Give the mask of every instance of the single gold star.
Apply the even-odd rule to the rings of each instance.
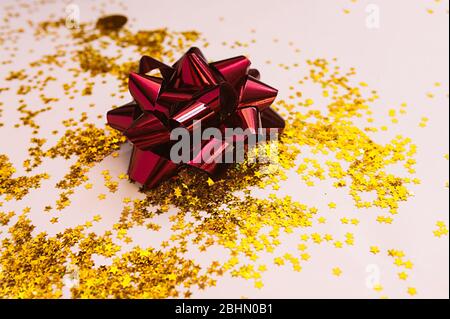
[[[259,289],[263,288],[264,284],[263,285],[262,281],[256,281],[254,284],[255,288]]]

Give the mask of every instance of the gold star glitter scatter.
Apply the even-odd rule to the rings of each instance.
[[[11,212],[0,212],[0,226],[6,226],[10,222],[11,218],[15,216],[15,212],[13,211],[9,211]]]
[[[325,60],[307,61],[310,66],[309,78],[312,82],[320,85],[325,89],[330,88],[335,93],[330,97],[329,112],[326,116],[317,111],[305,113],[294,113],[288,116],[292,121],[283,136],[284,142],[311,147],[314,153],[327,154],[331,151],[336,153],[336,158],[350,163],[350,168],[344,171],[339,162],[327,162],[330,171],[329,175],[336,180],[335,187],[340,188],[349,185],[351,195],[355,201],[358,208],[368,208],[374,206],[381,208],[389,208],[392,213],[396,213],[398,208],[398,202],[406,200],[410,195],[405,186],[408,182],[408,178],[401,178],[384,172],[383,168],[391,164],[402,162],[412,175],[414,171],[414,162],[413,157],[417,150],[409,138],[405,138],[399,135],[387,145],[383,146],[375,143],[359,129],[352,125],[346,120],[359,116],[368,109],[367,103],[378,98],[375,92],[365,98],[358,87],[350,87],[348,78],[354,75],[354,70],[343,74],[337,68],[332,72],[333,67],[331,63]],[[371,202],[362,200],[360,194],[366,192],[377,192],[377,198]],[[291,111],[294,106],[280,100],[279,106]],[[306,170],[305,166],[299,166],[300,172]],[[330,125],[330,118],[334,120]],[[330,208],[335,207],[332,202]]]
[[[238,169],[229,171],[230,176],[223,180],[216,181],[211,187],[211,192],[198,192],[195,185],[202,185],[208,178],[189,171],[182,173],[182,181],[189,181],[187,185],[181,185],[174,189],[183,189],[183,199],[170,191],[174,185],[157,190],[147,191],[148,201],[159,201],[162,189],[166,202],[175,203],[182,211],[172,219],[174,225],[172,229],[178,231],[177,240],[184,239],[187,235],[195,236],[194,242],[199,243],[205,249],[215,243],[222,245],[230,251],[230,258],[224,265],[224,270],[230,270],[233,276],[256,280],[260,279],[260,274],[253,262],[257,260],[259,253],[265,251],[271,253],[280,243],[278,237],[282,231],[289,233],[294,229],[300,227],[310,227],[312,223],[311,219],[314,215],[308,207],[293,201],[289,197],[279,198],[272,196],[269,200],[257,199],[247,195],[243,200],[233,195],[229,190],[242,186],[242,183],[257,183],[260,178],[245,179],[242,171]],[[189,211],[191,216],[200,215],[205,209],[210,217],[201,222],[196,228],[186,227],[186,211]],[[282,257],[275,257],[274,263],[281,266],[289,262],[296,271],[300,270],[299,260],[288,254]],[[253,263],[239,267],[240,261],[236,255],[244,255],[246,260]],[[271,229],[268,233],[264,232],[267,228]]]
[[[19,96],[38,95],[43,104],[54,104],[58,102],[57,98],[47,97],[43,92],[47,86],[58,80],[43,70],[47,68],[54,69],[60,69],[72,75],[68,78],[76,79],[84,76],[82,80],[86,85],[81,92],[75,80],[63,85],[63,93],[72,100],[77,93],[83,96],[93,95],[94,83],[93,79],[110,75],[121,81],[121,91],[127,91],[128,72],[136,70],[138,58],[125,61],[122,53],[114,57],[107,56],[102,53],[108,49],[125,47],[132,48],[137,56],[147,54],[161,60],[166,59],[173,61],[176,52],[182,52],[200,38],[200,34],[195,31],[172,32],[166,29],[132,31],[124,27],[113,32],[104,32],[103,23],[99,23],[97,28],[93,27],[95,23],[81,23],[77,29],[67,29],[65,19],[54,19],[38,23],[29,22],[34,28],[34,36],[37,41],[47,38],[53,38],[51,46],[54,50],[54,54],[46,54],[30,63],[31,68],[12,71],[6,76],[5,81],[28,81],[29,85],[19,87]],[[28,172],[40,165],[45,157],[63,156],[67,158],[72,155],[81,155],[78,163],[71,167],[70,171],[56,187],[64,189],[56,203],[57,209],[62,210],[70,204],[69,198],[74,188],[84,181],[90,164],[103,158],[118,147],[109,148],[108,141],[101,138],[100,134],[107,135],[108,128],[104,129],[88,125],[82,128],[67,131],[58,144],[47,151],[42,149],[46,139],[33,138],[29,152],[30,158],[24,162],[24,166]],[[23,98],[18,101],[18,111],[23,115],[20,119],[23,126],[30,126],[33,130],[33,134],[39,134],[40,128],[37,119],[41,113],[52,110],[52,105],[36,110],[31,110]],[[70,128],[86,122],[88,118],[86,113],[82,111],[79,123],[73,118],[69,118],[62,121],[64,126]],[[68,36],[79,50],[68,50],[66,45],[56,45],[56,38],[66,39]],[[126,140],[120,133],[110,130],[113,143],[117,146]],[[115,192],[117,188],[116,182],[111,181],[106,183],[110,192]],[[22,15],[11,6],[8,10],[13,18]],[[74,138],[80,142],[79,146],[66,143]],[[46,0],[39,4],[35,4],[34,10],[38,11],[40,5],[46,5]],[[21,35],[24,31],[11,30],[11,33]],[[79,140],[73,135],[78,134],[82,135]],[[73,63],[77,63],[80,67],[72,67]],[[11,41],[15,42],[16,38],[11,36]],[[90,73],[88,78],[85,73]],[[69,107],[69,111],[75,108]],[[67,149],[72,146],[72,150]]]
[[[109,266],[93,267],[93,254],[109,257],[114,256],[120,248],[112,242],[109,235],[98,236],[92,233],[85,235],[83,226],[79,226],[73,229],[67,229],[53,237],[48,237],[46,233],[41,233],[34,237],[30,234],[34,228],[25,216],[21,215],[17,223],[10,229],[11,239],[5,239],[2,243],[0,282],[2,296],[6,297],[27,298],[56,298],[62,296],[64,277],[68,272],[67,263],[76,266],[79,283],[71,289],[74,298],[106,298],[117,297],[158,298],[175,297],[179,296],[178,287],[181,283],[186,287],[197,285],[207,286],[213,283],[209,278],[199,275],[199,267],[189,260],[179,258],[176,249],[165,252],[157,251],[153,249],[144,249],[136,248],[114,260],[113,264]],[[211,266],[210,272],[215,273],[217,266]],[[138,277],[130,274],[137,272],[141,273]],[[77,247],[79,252],[73,252],[72,247]],[[176,268],[178,273],[173,273]]]
[[[414,265],[411,260],[405,260],[406,256],[404,252],[401,250],[391,249],[389,250],[388,251],[388,256],[391,257],[396,268],[400,268],[400,270],[397,274],[399,280],[405,282],[409,281],[410,273],[414,267]],[[417,292],[415,288],[408,287],[408,293],[410,296],[414,296]],[[410,290],[411,288],[411,292],[410,294]]]
[[[392,224],[393,220],[393,218],[389,216],[385,216],[379,215],[378,217],[377,215],[376,221],[381,224]]]
[[[194,236],[194,241],[203,251],[215,243],[223,246],[229,250],[231,256],[219,272],[230,271],[233,276],[254,280],[256,288],[261,286],[261,270],[250,264],[258,259],[259,252],[264,251],[271,253],[281,244],[279,239],[280,232],[291,233],[295,228],[312,227],[311,219],[318,210],[293,201],[290,197],[279,198],[273,195],[266,199],[256,199],[250,196],[248,191],[243,199],[232,195],[235,190],[245,189],[252,184],[263,188],[269,185],[275,185],[283,176],[283,172],[278,169],[259,170],[259,166],[244,164],[230,170],[224,179],[213,183],[198,173],[189,171],[181,172],[181,179],[168,181],[156,190],[147,191],[144,201],[133,201],[131,206],[124,206],[120,223],[115,225],[118,239],[127,240],[127,230],[135,223],[141,224],[153,215],[146,208],[150,206],[160,206],[159,214],[166,212],[170,205],[175,205],[181,211],[172,220],[174,234],[170,243],[166,243],[164,247],[173,246],[174,252],[178,257],[177,248],[183,251],[187,237]],[[69,129],[53,148],[43,153],[49,157],[78,157],[77,163],[72,168],[72,173],[59,185],[70,191],[85,181],[86,173],[91,164],[109,154],[123,142],[111,132],[98,129],[92,125],[85,124],[83,128]],[[92,278],[105,278],[98,270],[84,267],[85,271],[80,277],[82,289],[72,291],[74,296],[96,296],[91,294],[94,288],[103,296],[109,296],[111,290],[116,286],[122,288],[120,297],[139,295],[142,291],[130,290],[137,278],[129,275],[128,269],[123,270],[124,276],[117,278],[117,266],[111,266],[114,276],[112,283],[104,279],[107,285],[97,279],[93,282]],[[286,145],[295,144],[304,144],[303,135],[294,134],[299,127],[293,125],[287,128],[280,144],[280,164],[282,168],[291,168],[298,149]],[[274,259],[275,264],[280,265],[290,264],[294,271],[301,271],[301,266],[298,259],[289,254]],[[320,180],[324,175],[324,169],[314,160],[306,160],[314,169],[310,172]],[[355,236],[348,232],[342,241],[334,241],[335,248],[343,248],[344,244],[353,245]],[[310,237],[315,244],[333,240],[330,234],[323,235],[314,232]],[[312,126],[308,128],[316,131],[315,136],[325,135],[328,128]],[[195,226],[186,220],[188,214],[202,223]],[[210,192],[198,192],[198,186],[207,184],[210,188]],[[341,180],[347,173],[341,169],[333,174]],[[103,175],[106,182],[110,181],[110,173],[105,171]],[[342,144],[339,150],[345,154],[347,145]],[[311,257],[305,253],[300,257],[306,261]],[[155,279],[159,282],[163,279],[157,272]],[[246,261],[237,258],[238,254],[245,256]],[[174,291],[161,295],[165,296],[179,293]],[[199,218],[206,211],[208,218]],[[310,145],[322,145],[323,140]],[[198,286],[203,288],[208,285],[203,282]],[[168,279],[177,280],[172,274]],[[280,102],[281,107],[290,107]],[[335,204],[331,203],[329,208],[334,208]],[[153,293],[148,296],[162,296]],[[330,146],[330,150],[335,150],[335,146]],[[268,234],[262,230],[270,229]],[[78,143],[69,143],[76,139]],[[94,140],[103,141],[95,144]],[[157,230],[158,226],[149,228]],[[82,227],[90,227],[89,223]],[[355,160],[349,156],[350,161]],[[332,167],[338,167],[335,163]]]
[[[426,9],[425,7],[425,13],[426,11],[429,15],[433,15],[440,12],[444,12],[448,15],[449,12],[448,7],[448,1],[436,0],[427,0],[429,1],[425,1],[427,5]],[[438,82],[434,83],[437,84],[441,84]],[[447,5],[447,7],[444,6]],[[441,85],[436,85],[439,86]]]
[[[118,190],[118,182],[114,181],[112,181],[112,177],[109,172],[108,170],[104,170],[101,174],[103,175],[104,181],[104,186],[108,188],[109,192],[114,193]]]
[[[426,117],[422,117],[420,122],[419,125],[421,128],[425,128],[427,126],[429,119]]]

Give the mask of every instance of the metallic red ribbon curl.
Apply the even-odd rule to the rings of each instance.
[[[173,144],[170,138],[171,129],[182,126],[192,133],[194,121],[198,120],[210,127],[247,129],[256,134],[260,128],[274,128],[281,132],[286,124],[279,114],[270,107],[277,95],[277,90],[259,81],[260,73],[255,69],[250,69],[250,62],[245,56],[239,56],[209,64],[198,48],[192,48],[171,67],[148,56],[143,56],[140,61],[139,72],[129,74],[129,90],[135,101],[107,112],[107,120],[109,125],[123,133],[133,145],[133,150],[128,171],[129,178],[149,188],[153,188],[163,181],[174,175],[183,164],[177,164],[171,161],[168,155]],[[191,150],[201,148],[196,157],[201,157],[201,161],[192,160],[186,164],[200,169],[215,177],[225,165],[209,159],[222,156],[228,150],[228,142],[212,138],[199,145],[193,145]],[[147,75],[153,70],[159,70],[162,77]],[[210,155],[212,146],[217,151]],[[204,161],[205,157],[210,160]]]

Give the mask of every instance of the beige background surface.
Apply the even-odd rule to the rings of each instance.
[[[289,194],[303,203],[316,206],[328,222],[305,232],[329,231],[335,234],[350,231],[355,234],[356,246],[338,250],[331,247],[310,245],[311,260],[303,264],[303,272],[295,273],[288,267],[272,267],[263,275],[264,289],[254,289],[252,282],[226,275],[219,279],[216,287],[194,293],[193,297],[308,298],[378,298],[382,296],[408,299],[407,286],[417,287],[419,298],[449,298],[449,237],[439,239],[433,236],[436,220],[449,220],[448,189],[444,186],[448,178],[448,161],[443,158],[448,152],[448,84],[449,78],[448,1],[409,0],[358,1],[354,4],[349,0],[282,0],[220,1],[216,0],[172,1],[128,1],[126,15],[134,19],[133,24],[136,28],[150,28],[168,27],[175,30],[195,29],[201,31],[211,44],[204,52],[209,59],[216,60],[244,53],[250,55],[252,62],[272,85],[280,89],[280,97],[289,96],[289,86],[300,78],[304,71],[279,71],[278,63],[290,64],[317,57],[338,58],[342,68],[356,67],[359,80],[364,81],[379,92],[381,99],[373,105],[378,124],[389,123],[388,110],[405,102],[409,103],[408,114],[400,118],[399,125],[389,125],[389,132],[373,135],[376,142],[385,143],[399,133],[411,137],[418,146],[417,173],[423,184],[412,187],[415,197],[403,204],[392,225],[381,225],[374,220],[381,213],[376,209],[358,212],[345,191],[338,191],[327,181],[311,189],[300,183],[295,174],[281,187],[280,194]],[[67,226],[85,222],[97,213],[103,216],[102,224],[94,227],[99,231],[111,226],[120,214],[120,203],[123,197],[139,197],[136,186],[121,181],[119,193],[109,194],[106,201],[97,201],[97,193],[104,192],[100,172],[106,168],[115,176],[127,169],[129,147],[123,147],[119,161],[107,158],[93,169],[89,175],[95,184],[92,191],[77,192],[72,201],[72,205],[63,211],[60,224],[49,224],[49,216],[38,212],[47,202],[56,200],[57,194],[52,185],[65,174],[68,163],[60,159],[47,162],[36,171],[52,171],[52,179],[45,182],[40,190],[31,192],[23,201],[5,203],[3,210],[32,207],[33,220],[38,230],[54,234]],[[19,168],[18,174],[22,174],[20,165],[25,157],[30,131],[24,128],[19,132],[7,123],[0,131],[0,153],[6,153]],[[415,265],[406,284],[397,278],[397,269],[386,254],[386,249],[402,249]],[[114,91],[114,85],[106,85],[103,94],[96,93],[94,114],[104,114],[116,101],[108,93]],[[132,231],[135,244],[157,246],[164,232],[148,233],[140,228]],[[368,265],[374,265],[379,270],[384,291],[380,294],[366,287]],[[371,2],[380,7],[380,29],[369,29],[366,25],[366,7]],[[224,252],[219,248],[200,253],[193,248],[190,255],[200,262],[220,258]],[[95,19],[89,8],[91,1],[73,1],[80,7],[81,22]],[[221,42],[248,41],[253,38],[257,41],[248,48],[232,49],[222,46]],[[344,227],[338,219],[343,216],[356,216],[362,221],[358,227]],[[35,18],[53,12],[64,16],[64,4],[45,7]],[[280,252],[298,243],[298,236],[283,238]],[[18,118],[14,108],[5,103],[3,119]],[[24,41],[23,53],[30,47],[45,53],[46,46]],[[59,122],[63,109],[44,119],[46,123]],[[378,245],[383,252],[375,256],[368,253],[371,245]],[[340,267],[344,272],[338,279],[330,274],[333,267]],[[331,212],[326,204],[332,200],[338,204],[337,212]],[[420,128],[419,123],[422,116],[429,117],[428,127]],[[305,86],[303,92],[314,99],[314,89]],[[107,13],[121,12],[118,6],[111,4]],[[302,51],[296,55],[289,44],[290,40]],[[14,67],[25,65],[28,57],[24,56]],[[161,216],[158,222],[167,227],[167,216]],[[2,79],[9,69],[1,65],[0,74]],[[274,256],[268,255],[261,258],[271,264]],[[90,103],[92,98],[81,98],[77,103]],[[437,95],[432,100],[425,95],[432,91]],[[434,88],[434,82],[442,82],[442,88]],[[434,14],[427,13],[427,8],[434,8]],[[343,9],[350,9],[350,14],[344,14]],[[265,60],[272,60],[272,65],[266,65]]]

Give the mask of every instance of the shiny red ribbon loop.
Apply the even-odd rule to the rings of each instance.
[[[277,95],[278,91],[260,81],[260,74],[258,70],[250,68],[250,62],[244,55],[220,61],[209,63],[198,48],[192,48],[173,65],[169,66],[148,56],[141,57],[138,73],[129,73],[129,90],[135,101],[107,112],[107,120],[109,125],[123,133],[133,145],[133,150],[128,171],[129,177],[148,188],[153,188],[163,181],[176,174],[181,165],[188,165],[202,170],[213,176],[225,165],[219,160],[234,147],[228,141],[214,138],[191,147],[191,160],[184,164],[177,164],[171,161],[168,154],[173,143],[170,139],[170,131],[176,127],[184,127],[192,134],[195,121],[201,121],[203,128],[216,127],[222,130],[226,128],[238,128],[247,129],[253,134],[257,134],[260,128],[273,128],[281,132],[286,124],[279,114],[270,107]],[[156,76],[155,70],[159,71],[161,77]]]

